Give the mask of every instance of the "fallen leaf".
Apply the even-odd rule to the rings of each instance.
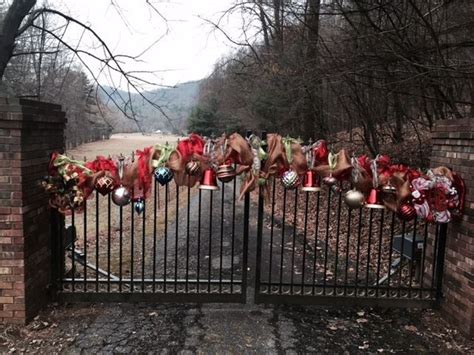
[[[412,325],[407,325],[403,328],[406,328],[404,329],[408,331],[415,332],[415,334],[418,330],[416,326]]]

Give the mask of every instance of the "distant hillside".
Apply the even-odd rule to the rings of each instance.
[[[190,112],[196,104],[200,81],[193,81],[180,84],[173,88],[166,88],[143,92],[143,94],[147,99],[163,108],[164,111],[171,120],[173,124],[171,125],[162,114],[139,95],[135,93],[131,95],[132,102],[134,111],[144,132],[152,132],[158,129],[175,133],[186,128],[186,121]],[[128,93],[124,91],[111,88],[106,86],[100,94],[102,101],[107,103],[107,106],[112,110],[117,111],[114,105],[111,101],[111,98],[122,106],[126,106],[124,100],[128,100]],[[137,131],[136,123],[116,112],[114,116],[113,122],[110,122],[116,132],[126,132]]]

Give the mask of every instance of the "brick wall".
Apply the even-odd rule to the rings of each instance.
[[[444,298],[442,302],[442,312],[449,321],[457,326],[461,331],[470,336],[474,336],[474,119],[464,119],[462,120],[448,120],[437,123],[432,133],[433,150],[431,161],[431,167],[446,166],[451,168],[462,176],[465,181],[467,190],[465,210],[462,221],[454,222],[449,225],[446,243],[445,268],[443,279],[443,290]]]
[[[51,254],[50,215],[47,196],[39,184],[41,177],[45,175],[50,153],[54,150],[63,150],[64,140],[65,115],[61,111],[60,106],[21,99],[0,98],[0,322],[23,323],[35,316],[40,308],[48,301],[49,294],[48,289],[51,283]]]

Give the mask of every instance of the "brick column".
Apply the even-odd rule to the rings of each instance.
[[[461,331],[469,336],[474,336],[474,119],[464,119],[462,120],[448,120],[437,123],[432,132],[433,151],[431,161],[431,167],[446,166],[458,172],[465,181],[467,190],[464,214],[462,221],[451,223],[448,228],[448,233],[446,244],[445,264],[443,280],[443,290],[444,298],[442,304],[442,312],[446,319],[458,327]]]
[[[62,151],[64,147],[64,129],[66,120],[60,106],[22,99],[0,98],[0,322],[24,323],[36,315],[40,308],[49,301],[52,267],[51,256],[50,212],[48,206],[48,198],[40,185],[41,178],[45,175],[50,153],[54,150]]]

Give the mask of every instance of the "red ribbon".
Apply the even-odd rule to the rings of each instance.
[[[459,198],[458,208],[459,214],[462,214],[464,210],[465,202],[466,190],[464,181],[457,173],[453,172],[453,185],[456,189],[458,193],[458,200]]]
[[[146,195],[149,190],[150,190],[152,182],[152,178],[150,164],[151,156],[153,151],[151,147],[146,147],[143,151],[137,150],[136,154],[138,161],[138,187],[142,190],[144,199]]]
[[[324,165],[328,164],[328,157],[329,151],[327,146],[327,142],[323,140],[321,140],[314,149],[313,154],[316,165]]]
[[[58,171],[57,167],[54,166],[54,163],[59,154],[59,153],[55,151],[51,153],[50,161],[48,167],[48,174],[51,176],[56,176],[58,172]]]
[[[115,163],[112,159],[108,159],[103,156],[97,156],[96,160],[95,160],[91,162],[87,162],[85,165],[86,167],[94,172],[107,171],[111,173],[114,177],[117,173],[118,169],[116,164]]]
[[[195,155],[201,156],[203,153],[204,144],[206,144],[200,135],[192,133],[188,138],[181,141],[177,144],[177,149],[181,155],[183,160],[186,161],[192,156]]]
[[[371,178],[373,177],[372,171],[371,168],[371,160],[367,155],[363,155],[358,158],[358,162],[361,167],[362,168],[368,173]]]

